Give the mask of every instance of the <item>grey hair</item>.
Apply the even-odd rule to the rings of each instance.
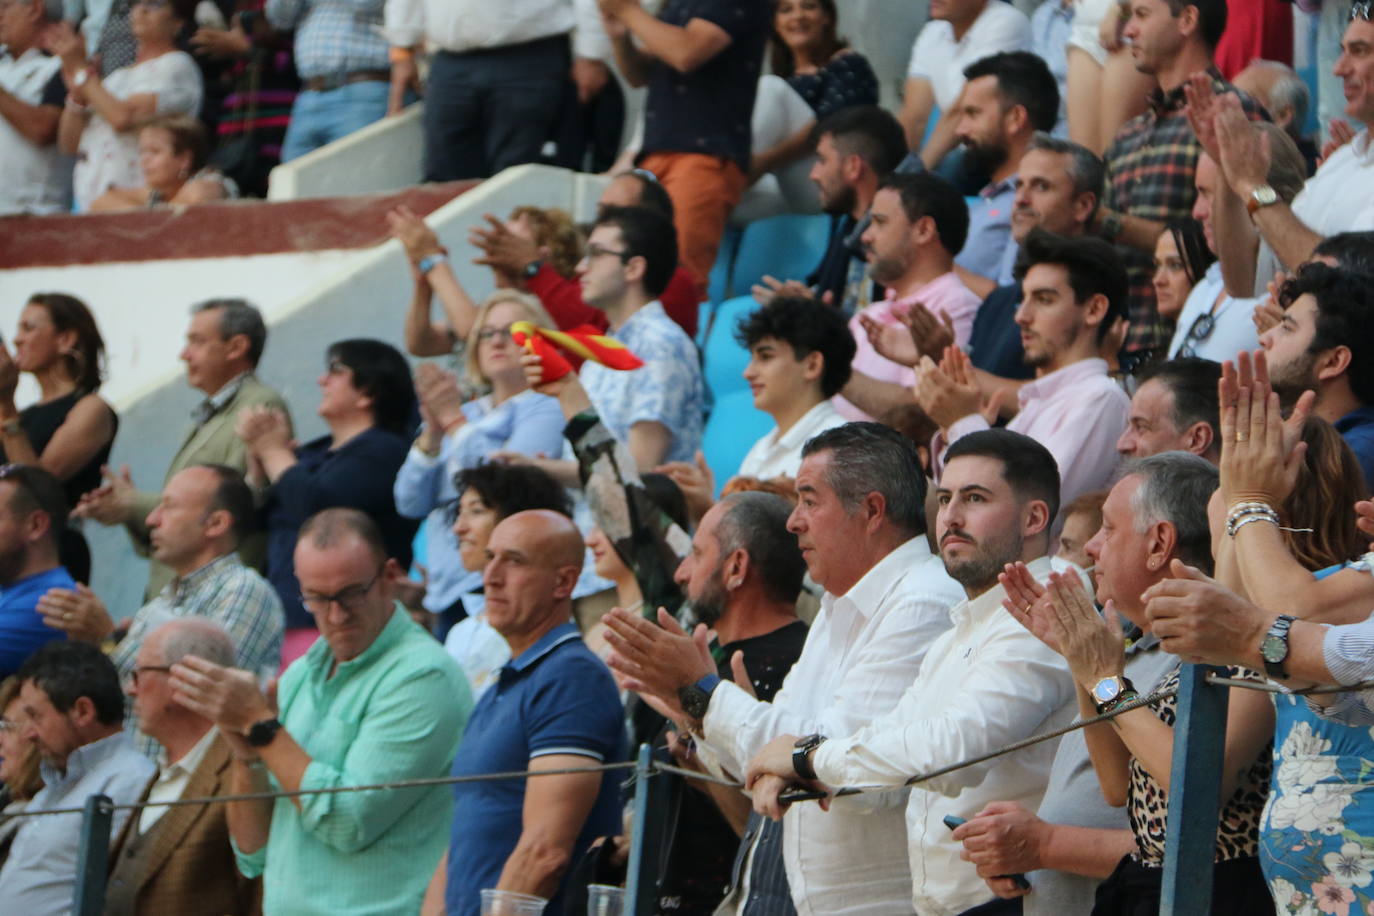
[[[253,367],[257,366],[265,348],[267,330],[260,311],[243,298],[220,298],[207,300],[192,306],[192,315],[212,310],[220,310],[219,327],[222,338],[226,340],[241,334],[248,338],[249,344],[247,359]]]
[[[1269,121],[1256,122],[1256,127],[1269,136],[1271,160],[1266,180],[1283,202],[1290,203],[1302,189],[1307,179],[1307,163],[1292,136],[1282,128]]]
[[[1054,137],[1047,133],[1038,131],[1032,137],[1028,150],[1044,151],[1052,154],[1069,156],[1071,160],[1069,172],[1073,185],[1075,195],[1090,192],[1094,194],[1096,200],[1100,201],[1104,180],[1104,165],[1102,159],[1086,147],[1069,140]]]
[[[748,553],[752,567],[757,570],[769,595],[779,601],[794,602],[801,588],[805,567],[795,535],[786,529],[792,506],[780,496],[762,491],[747,491],[732,494],[720,500],[726,508],[717,527],[718,555],[723,559],[736,550],[743,549]]]
[[[45,20],[52,22],[56,22],[62,19],[63,15],[64,7],[62,0],[41,0],[41,4]]]
[[[1219,484],[1219,471],[1214,465],[1197,455],[1182,451],[1171,451],[1127,462],[1120,477],[1140,476],[1141,483],[1133,495],[1131,505],[1137,531],[1142,532],[1152,524],[1163,522],[1173,525],[1177,538],[1176,555],[1185,562],[1210,574],[1213,567],[1208,510],[1208,502]]]
[[[1288,132],[1295,141],[1301,138],[1311,101],[1310,92],[1306,84],[1294,69],[1284,63],[1270,60],[1259,59],[1251,62],[1249,66],[1269,71],[1276,77],[1267,95],[1272,109],[1271,116],[1285,109],[1291,109],[1293,115],[1289,123]]]
[[[195,655],[220,666],[229,667],[235,666],[235,648],[232,639],[220,624],[208,618],[196,616],[191,616],[171,621],[153,632],[165,632],[161,645],[163,665],[179,664],[186,656]]]
[[[826,474],[826,481],[848,512],[854,511],[868,494],[878,492],[884,497],[886,518],[899,529],[911,536],[925,534],[926,522],[924,507],[927,485],[914,444],[891,428],[873,422],[851,422],[822,432],[805,443],[802,450],[803,458],[821,452],[831,452],[831,458]]]

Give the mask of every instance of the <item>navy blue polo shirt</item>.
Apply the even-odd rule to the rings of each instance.
[[[1025,365],[1019,327],[1014,316],[1022,300],[1019,282],[995,288],[987,297],[976,313],[969,341],[969,355],[971,363],[977,368],[1003,378],[1016,379],[1029,379],[1034,377],[1033,369]]]
[[[1374,406],[1362,406],[1348,413],[1335,422],[1334,426],[1354,453],[1362,469],[1367,485],[1374,484]]]
[[[609,669],[586,647],[572,622],[554,628],[503,668],[496,683],[477,701],[451,770],[454,776],[525,770],[532,757],[571,753],[588,759],[588,764],[621,761],[625,756],[623,709]],[[446,905],[448,916],[479,916],[481,889],[495,887],[505,864],[521,836],[525,780],[511,779],[454,784],[454,813],[449,851]],[[602,775],[600,792],[573,850],[574,860],[597,836],[618,835],[621,829],[620,783],[626,774],[611,770]],[[562,886],[543,913],[556,916],[562,913]]]
[[[656,152],[701,153],[734,162],[747,173],[751,162],[751,124],[757,85],[760,76],[765,42],[772,22],[771,5],[763,0],[667,0],[657,17],[670,25],[684,27],[695,17],[711,23],[730,35],[730,45],[689,73],[681,73],[659,60],[653,63],[649,74],[644,136],[640,151],[645,154]]]

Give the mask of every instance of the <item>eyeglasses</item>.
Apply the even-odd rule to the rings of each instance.
[[[1190,327],[1178,352],[1179,357],[1190,358],[1196,355],[1196,345],[1205,340],[1211,333],[1215,326],[1215,316],[1211,313],[1205,313],[1198,316]]]
[[[339,375],[352,371],[349,367],[336,358],[329,360],[326,365],[326,373],[332,375]]]
[[[354,613],[362,607],[367,595],[383,574],[384,567],[379,567],[375,575],[365,584],[348,587],[332,595],[307,594],[303,592],[298,596],[303,606],[313,614],[326,614],[332,604],[338,604],[341,609],[348,613]]]
[[[1353,4],[1351,8],[1350,19],[1352,21],[1359,19],[1367,22],[1374,21],[1374,3],[1369,0],[1363,0]]]
[[[480,330],[477,335],[478,342],[488,342],[492,340],[506,338],[510,338],[510,325],[506,325],[501,327],[485,327]]]
[[[144,672],[170,672],[171,666],[141,666],[136,668],[130,673],[131,681],[134,687],[139,687],[140,676]]]
[[[155,10],[167,8],[172,4],[166,0],[136,0],[131,6],[143,6]]]
[[[634,256],[623,250],[616,250],[605,248],[595,243],[589,243],[586,248],[583,260],[588,261],[602,256],[609,255],[615,256],[623,262],[627,261]]]

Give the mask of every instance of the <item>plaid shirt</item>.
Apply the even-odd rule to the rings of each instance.
[[[275,676],[280,664],[285,615],[275,589],[256,571],[243,565],[235,552],[215,559],[186,576],[172,580],[159,594],[136,613],[128,633],[110,655],[123,680],[129,678],[134,668],[138,651],[147,635],[161,625],[177,618],[197,616],[211,619],[223,626],[236,646],[236,666],[261,677]],[[132,704],[128,704],[124,727],[142,752],[154,758],[161,746],[138,730],[138,720]]]
[[[340,75],[366,70],[389,70],[388,41],[382,34],[384,0],[267,0],[264,12],[269,23],[279,31],[295,30],[295,63],[300,79]]]
[[[1149,98],[1150,109],[1122,125],[1105,154],[1104,204],[1110,210],[1164,223],[1189,217],[1196,195],[1194,176],[1202,149],[1188,122],[1182,85],[1167,94],[1156,88]],[[1129,246],[1120,246],[1130,282],[1128,305],[1129,330],[1124,350],[1144,356],[1151,350],[1162,354],[1172,335],[1172,327],[1158,316],[1152,284],[1153,262],[1151,254]],[[1237,92],[1245,110],[1252,120],[1268,119],[1262,107],[1249,96],[1229,85],[1214,68],[1209,70],[1217,92]]]

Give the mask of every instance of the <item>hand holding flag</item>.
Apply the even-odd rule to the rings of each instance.
[[[592,326],[582,325],[564,332],[536,326],[526,320],[511,324],[512,338],[530,353],[540,357],[543,369],[542,384],[548,384],[572,372],[573,364],[558,351],[563,350],[581,359],[589,359],[609,368],[626,371],[637,369],[645,364],[619,341],[602,334]]]

